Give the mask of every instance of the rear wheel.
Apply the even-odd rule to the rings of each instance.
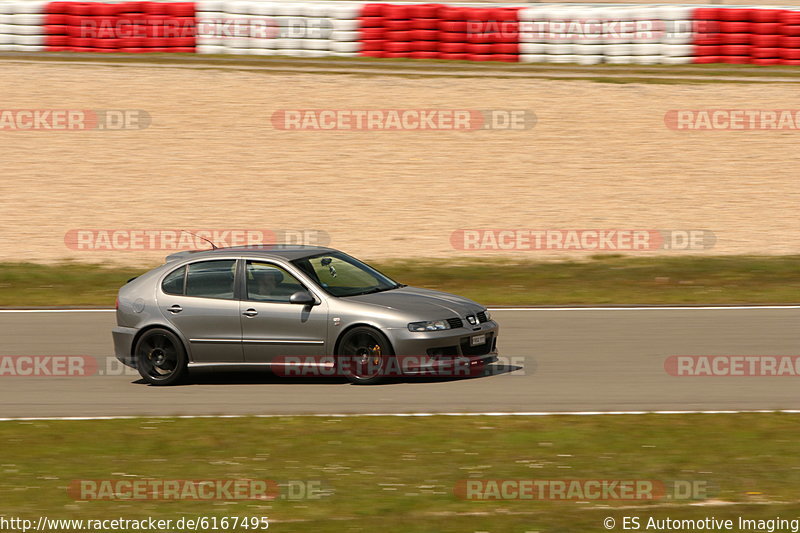
[[[369,327],[358,327],[346,332],[339,345],[337,360],[340,371],[354,384],[375,384],[381,382],[386,376],[389,365],[394,355],[389,341],[381,332]]]
[[[136,343],[135,352],[137,368],[142,378],[152,385],[172,385],[177,383],[185,377],[187,370],[187,359],[185,350],[181,341],[175,334],[165,329],[157,328],[145,332]]]

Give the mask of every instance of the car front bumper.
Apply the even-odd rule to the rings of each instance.
[[[136,368],[135,360],[132,354],[132,349],[133,341],[138,330],[133,328],[121,327],[116,327],[112,329],[112,334],[114,345],[114,350],[116,358],[125,365],[134,368]]]
[[[459,375],[468,375],[477,368],[497,360],[498,356],[497,346],[499,327],[497,323],[491,320],[477,326],[438,331],[422,332],[413,332],[399,328],[388,331],[398,363],[404,374],[430,374],[445,375],[449,372]],[[472,339],[481,336],[485,339],[483,343],[475,345]]]

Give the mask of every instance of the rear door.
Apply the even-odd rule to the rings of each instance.
[[[239,304],[236,293],[235,275],[237,267],[237,259],[220,259],[190,263],[173,271],[165,277],[160,288],[158,303],[162,313],[187,339],[192,361],[198,363],[243,362],[242,337]]]
[[[244,269],[244,291],[240,305],[243,348],[245,361],[260,363],[268,362],[277,363],[285,356],[320,356],[325,354],[327,331],[327,303],[323,300],[321,304],[312,306],[288,303],[290,296],[296,292],[309,290],[297,278],[282,266],[268,261],[247,260]]]

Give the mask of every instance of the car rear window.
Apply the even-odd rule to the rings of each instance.
[[[168,294],[181,295],[184,293],[184,284],[186,267],[182,266],[169,274],[165,277],[162,283],[162,291]]]
[[[216,260],[193,263],[188,266],[188,277],[186,283],[186,296],[226,299],[234,299],[234,276],[236,260]]]

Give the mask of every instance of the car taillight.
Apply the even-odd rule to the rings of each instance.
[[[115,303],[115,310],[118,310],[119,308],[119,297],[117,297]]]

